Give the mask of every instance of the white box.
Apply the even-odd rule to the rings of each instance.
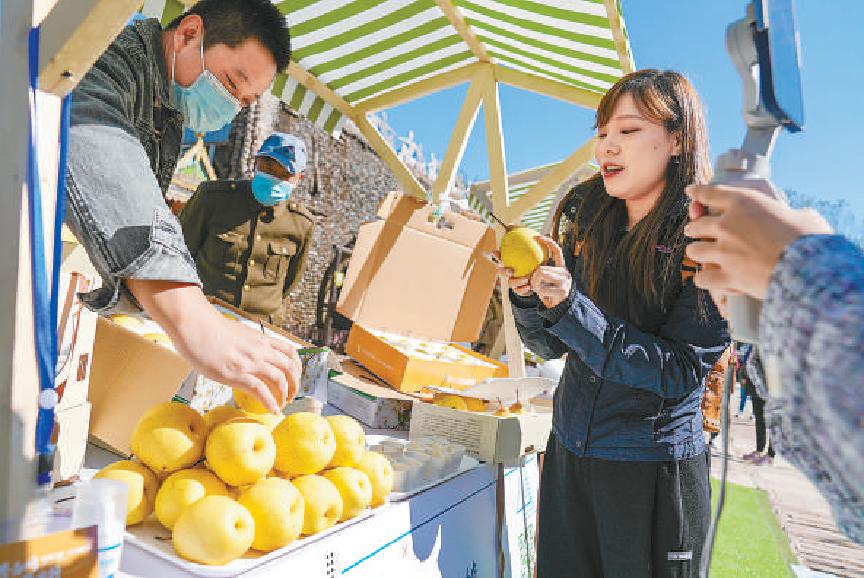
[[[328,386],[328,403],[373,429],[408,430],[413,400],[393,397],[378,397],[373,394],[348,385],[336,379],[329,379]]]
[[[501,463],[512,466],[519,465],[521,456],[544,451],[551,429],[552,413],[530,413],[501,417],[486,413],[475,413],[453,409],[419,401],[414,401],[412,409],[409,432],[409,439],[435,435],[442,436],[453,442],[463,445],[466,449],[466,454],[488,463]]]
[[[97,321],[99,316],[88,308],[78,299],[76,294],[91,290],[96,284],[92,279],[80,273],[63,271],[60,278],[59,303],[58,330],[62,331],[55,381],[59,396],[57,411],[76,407],[87,402]]]
[[[58,409],[55,415],[57,436],[53,475],[54,481],[69,481],[78,476],[84,464],[91,407],[90,402],[85,402],[75,407]]]

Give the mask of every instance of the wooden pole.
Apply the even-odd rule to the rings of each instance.
[[[482,63],[476,62],[437,75],[356,103],[353,108],[358,112],[363,113],[374,112],[392,107],[469,81],[475,76],[479,70],[486,66]]]
[[[491,71],[488,66],[479,71],[470,85],[457,120],[442,164],[437,179],[432,188],[432,203],[436,205],[440,202],[441,196],[447,193],[452,185],[455,177],[456,171],[462,159],[468,139],[473,128],[485,88],[491,76]]]
[[[358,111],[328,86],[292,60],[286,72],[304,86],[316,94],[355,123],[370,145],[392,172],[403,188],[405,193],[426,201],[427,197],[426,191],[385,140],[369,122],[365,114]]]
[[[33,333],[26,194],[27,138],[29,116],[27,37],[32,24],[33,6],[30,0],[0,2],[0,79],[0,122],[5,136],[0,157],[0,243],[0,465],[0,522],[20,514],[35,485],[35,424],[37,412],[38,382]]]
[[[594,110],[598,107],[603,95],[602,93],[588,90],[537,75],[497,65],[494,65],[496,81],[522,89]]]
[[[61,97],[73,89],[108,46],[116,37],[141,4],[141,0],[59,0],[41,24],[40,43],[40,64],[39,85],[41,90]]]
[[[482,62],[490,62],[490,57],[485,46],[477,37],[471,28],[466,22],[460,10],[454,4],[452,0],[435,0],[441,10],[448,19],[455,30],[462,38],[477,59]]]
[[[505,154],[497,83],[490,77],[485,85],[483,104],[485,118],[487,147],[490,167],[490,178],[494,213],[500,215],[506,215],[509,199]],[[525,371],[523,347],[517,331],[509,297],[509,291],[504,277],[498,277],[502,287],[502,305],[504,316],[503,330],[504,332],[510,377],[525,377]],[[499,224],[496,228],[499,242],[505,231]]]
[[[624,23],[619,8],[619,4],[620,0],[604,0],[604,2],[613,38],[623,73],[628,74],[635,70],[635,65],[633,57],[626,34]]]
[[[533,186],[523,196],[518,199],[509,207],[506,217],[509,222],[517,222],[520,217],[557,189],[584,164],[592,159],[594,155],[595,138],[593,137],[567,158],[559,163],[550,170]]]

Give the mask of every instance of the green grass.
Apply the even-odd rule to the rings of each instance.
[[[741,578],[746,577],[763,578],[786,577],[794,575],[789,567],[797,562],[774,515],[766,492],[727,482],[724,510],[721,517],[710,574],[712,578]],[[712,516],[719,492],[719,484],[712,477]]]

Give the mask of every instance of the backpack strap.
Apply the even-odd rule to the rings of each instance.
[[[684,256],[681,266],[681,278],[682,286],[686,284],[689,280],[693,278],[699,269],[698,264],[694,261],[688,257]]]
[[[729,361],[734,352],[731,344],[723,353],[706,376],[705,387],[701,404],[703,416],[703,427],[705,431],[715,433],[721,430],[721,415],[723,383],[726,371],[729,370]]]

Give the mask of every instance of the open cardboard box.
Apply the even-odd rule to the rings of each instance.
[[[433,385],[463,388],[490,377],[504,377],[508,373],[505,365],[464,349],[462,351],[485,362],[476,366],[458,362],[422,360],[407,355],[375,334],[381,332],[439,342],[472,342],[479,336],[496,278],[496,268],[484,255],[497,247],[494,232],[486,223],[447,213],[440,228],[435,221],[432,207],[421,201],[398,193],[391,193],[384,200],[378,212],[380,220],[361,226],[337,306],[338,311],[354,321],[345,349],[348,354],[400,391],[411,392]]]
[[[98,315],[84,306],[76,294],[90,290],[96,285],[98,277],[79,272],[66,261],[61,264],[60,285],[58,293],[58,321],[59,347],[56,371],[56,385],[59,398],[55,411],[56,429],[56,449],[53,474],[55,481],[67,481],[75,478],[83,465],[91,407],[88,398],[95,335]],[[64,239],[64,251],[67,244]]]
[[[130,438],[135,425],[143,414],[154,405],[171,400],[192,368],[181,356],[172,349],[156,343],[119,324],[100,316],[97,326],[90,386],[90,398],[92,405],[90,425],[90,442],[126,457],[131,454]]]
[[[226,386],[208,380],[205,393],[196,392],[197,379],[188,379],[193,368],[172,348],[154,342],[135,331],[114,323],[111,319],[100,317],[97,324],[90,388],[92,408],[90,423],[90,440],[97,445],[123,456],[131,454],[130,437],[135,425],[143,414],[154,405],[177,398],[181,401],[190,403],[200,411],[206,411],[210,405],[220,405],[231,400],[231,390]],[[275,326],[264,323],[267,334],[290,341],[302,348],[310,344]],[[211,303],[226,311],[230,311],[237,320],[258,326],[259,321],[253,321],[242,311],[216,299],[210,298]],[[323,371],[323,381],[320,386],[326,392],[326,369],[326,365],[316,370]],[[196,403],[195,395],[207,395],[204,406]],[[146,320],[147,326],[158,327],[153,321]]]

